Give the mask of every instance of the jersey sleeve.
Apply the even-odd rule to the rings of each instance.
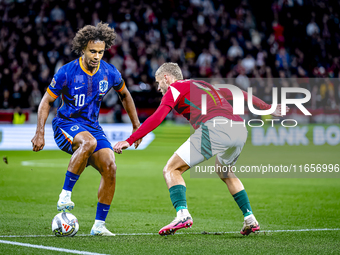
[[[67,77],[65,69],[63,67],[59,69],[59,70],[54,76],[50,84],[47,89],[47,93],[52,97],[55,99],[56,99],[60,96],[63,86],[66,82],[67,81]]]
[[[114,65],[110,64],[110,65],[112,68],[113,83],[112,86],[113,87],[115,91],[120,92],[124,89],[125,85],[125,82],[122,77],[121,74]]]

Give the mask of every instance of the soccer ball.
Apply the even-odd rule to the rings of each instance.
[[[52,231],[56,236],[60,237],[70,237],[75,236],[79,229],[79,224],[77,218],[72,214],[68,212],[61,212],[54,217],[52,221]]]

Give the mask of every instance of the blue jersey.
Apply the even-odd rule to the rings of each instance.
[[[93,74],[86,70],[82,64],[82,57],[69,63],[61,67],[54,77],[47,90],[49,95],[56,99],[61,95],[62,97],[62,103],[58,110],[56,118],[68,120],[90,125],[98,126],[98,119],[101,102],[106,93],[113,87],[118,93],[124,89],[125,85],[120,73],[114,66],[101,60],[96,72]]]

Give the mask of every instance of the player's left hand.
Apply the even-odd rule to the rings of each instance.
[[[142,138],[138,140],[134,143],[134,146],[136,150],[142,141]],[[133,128],[132,134],[133,132],[134,134],[135,130],[136,132],[139,127],[135,128]]]
[[[130,148],[130,144],[126,141],[121,141],[117,143],[116,143],[113,148],[114,151],[119,154],[122,154],[122,150],[124,150],[128,148],[129,146]]]
[[[276,109],[271,115],[279,117],[280,117],[284,116],[282,114],[282,109],[281,104],[278,104]],[[288,113],[290,109],[287,105],[286,108],[286,113]]]
[[[142,142],[142,138],[138,140],[134,143],[135,149],[137,149],[141,142]]]

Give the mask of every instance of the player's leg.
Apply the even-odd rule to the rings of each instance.
[[[173,222],[166,226],[162,228],[158,233],[162,235],[174,234],[178,229],[183,228],[191,227],[193,221],[187,207],[186,192],[186,186],[182,174],[186,171],[192,166],[200,163],[205,160],[204,156],[199,152],[193,144],[200,144],[202,135],[201,134],[201,129],[197,129],[190,137],[186,142],[182,144],[179,148],[169,160],[163,170],[163,175],[165,179],[167,186],[169,190],[171,200],[173,205],[177,212],[177,215]]]
[[[91,230],[91,235],[114,236],[105,226],[105,221],[108,214],[115,190],[116,178],[116,170],[115,157],[110,143],[105,139],[97,139],[98,144],[96,150],[89,159],[89,164],[99,171],[101,175],[101,179],[98,191],[98,199],[96,215],[95,222]]]
[[[91,155],[97,146],[97,142],[95,138],[85,129],[79,125],[71,122],[63,123],[64,124],[53,125],[55,138],[56,142],[61,149],[66,152],[72,155],[67,170],[63,188],[61,194],[60,192],[59,199],[57,204],[57,208],[59,211],[66,210],[71,210],[74,208],[74,204],[71,200],[71,196],[73,188],[79,177],[85,168],[87,164],[88,159]]]
[[[163,170],[163,175],[165,179],[170,194],[170,198],[175,209],[176,209],[177,215],[175,219],[169,224],[160,229],[159,234],[162,235],[167,235],[174,234],[178,229],[191,227],[193,222],[190,214],[187,208],[186,193],[186,187],[185,182],[182,176],[183,173],[190,168],[188,164],[179,156],[175,153],[168,161],[166,165]]]
[[[219,169],[217,172],[222,180],[228,187],[229,191],[236,201],[244,216],[244,225],[240,234],[247,235],[260,229],[251,208],[248,196],[242,183],[230,169],[229,166],[234,166],[240,154],[247,139],[247,130],[243,122],[232,122],[232,125],[218,124],[212,123],[210,119],[206,124],[209,131],[209,136],[211,143],[211,149],[216,156],[215,169]],[[227,119],[226,118],[224,123],[229,123]],[[227,167],[228,171],[222,172]]]
[[[228,171],[221,171],[217,173],[221,179],[227,186],[230,193],[239,207],[243,214],[244,218],[244,222],[243,227],[240,232],[243,235],[248,235],[253,232],[260,230],[260,227],[252,211],[248,196],[241,181],[237,177],[234,172],[230,171],[229,165],[223,164],[220,162],[227,162],[236,161],[235,159],[231,159],[230,155],[236,154],[232,153],[230,154],[227,153],[223,154],[218,154],[216,158],[215,165],[216,163],[216,169],[222,169],[227,166]],[[237,153],[236,160],[239,154]],[[229,148],[232,150],[236,148]]]
[[[182,174],[190,168],[184,160],[179,156],[175,153],[173,155],[168,161],[166,165],[163,169],[163,175],[167,185],[168,189],[169,189],[174,186],[179,185],[186,186]]]

